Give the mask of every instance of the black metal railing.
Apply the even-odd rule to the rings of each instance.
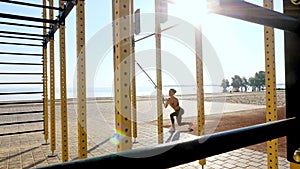
[[[204,158],[216,155],[255,144],[288,135],[292,128],[296,125],[297,121],[296,118],[291,118],[265,123],[231,130],[230,130],[202,136],[192,140],[186,141],[181,141],[149,147],[130,150],[112,154],[94,157],[62,163],[41,167],[40,169],[61,169],[69,168],[67,169],[80,168],[98,168],[105,167],[114,168],[118,167],[127,168],[141,168],[146,166],[150,168],[167,168],[176,166]]]

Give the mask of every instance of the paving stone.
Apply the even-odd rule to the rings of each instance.
[[[54,157],[47,157],[52,153],[50,149],[50,144],[42,145],[45,142],[43,133],[36,133],[13,136],[8,136],[0,137],[0,169],[23,168],[33,168],[53,164],[60,163],[62,154],[61,151],[61,130],[59,121],[60,117],[60,107],[57,105],[56,130],[56,148],[55,152],[58,156]],[[266,167],[267,162],[266,154],[248,149],[244,148],[206,158],[207,164],[203,167],[206,169],[221,169],[232,168],[236,169],[243,168],[256,169]],[[106,119],[96,118],[89,117],[88,133],[88,157],[90,157],[112,153],[116,152],[116,145],[112,143],[109,139],[114,133],[110,126],[114,127],[114,124],[108,121],[114,121],[113,118],[103,112],[102,117],[108,116]],[[144,122],[142,122],[138,124],[138,132],[137,143],[133,144],[133,149],[149,146],[157,145],[157,127]],[[76,106],[68,106],[69,124],[69,139],[68,143],[69,149],[69,161],[77,159],[77,144],[78,140],[77,135],[77,121],[75,113]],[[180,140],[189,140],[197,137],[184,132],[180,132],[179,129],[185,130],[183,127],[178,129],[176,133],[171,134],[168,129],[164,129],[164,142],[172,142]],[[198,160],[192,162],[171,168],[177,169],[182,168],[186,169],[187,168],[202,168]],[[284,169],[289,167],[287,160],[283,158],[279,158],[279,169]],[[5,128],[5,132],[6,132],[15,128]],[[32,105],[32,110],[37,109]],[[51,142],[47,139],[47,143]]]

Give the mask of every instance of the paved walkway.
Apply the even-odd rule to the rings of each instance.
[[[24,134],[20,135],[4,136],[0,137],[0,169],[34,168],[47,165],[61,162],[61,138],[59,105],[56,106],[56,150],[53,152],[58,155],[54,157],[48,157],[51,153],[49,144],[43,145],[44,141],[42,133]],[[116,152],[116,145],[108,139],[114,134],[114,114],[114,110],[111,102],[97,102],[88,104],[87,114],[88,128],[88,157],[91,157]],[[244,148],[207,158],[207,163],[204,168],[210,169],[227,168],[247,168],[252,169],[263,168],[267,168],[267,159],[266,154]],[[155,118],[155,102],[144,101],[138,103],[138,132],[137,143],[133,143],[133,149],[154,145],[157,145],[157,133],[156,126],[147,123]],[[76,105],[71,103],[68,107],[69,131],[69,161],[77,159],[77,124]],[[168,142],[187,139],[195,138],[196,136],[188,134],[185,128],[181,126],[178,131],[172,134],[166,129],[164,129],[164,142]],[[221,110],[223,112],[257,107],[250,105],[246,106],[242,105],[226,104]],[[183,101],[182,103],[186,108],[187,116],[194,116],[193,106],[196,101]],[[197,161],[174,167],[172,168],[201,168]],[[289,169],[289,163],[285,160],[279,157],[279,169]],[[0,127],[0,132],[8,132],[12,129],[17,130],[22,130],[25,126],[20,126],[16,127],[7,127],[4,129]],[[14,109],[19,109],[16,107],[0,107],[1,112]],[[39,106],[20,107],[26,109],[34,110],[39,108]],[[168,118],[168,108],[164,113],[164,118]],[[0,120],[11,121],[8,117]],[[206,108],[212,103],[206,103]]]

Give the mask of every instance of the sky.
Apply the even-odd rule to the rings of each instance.
[[[204,84],[209,85],[214,83],[214,69],[222,70],[224,77],[230,81],[234,75],[239,75],[247,78],[254,76],[255,72],[265,69],[264,56],[264,49],[263,26],[207,12],[205,1],[193,0],[176,0],[176,3],[170,3],[168,12],[171,18],[176,18],[195,26],[201,25],[206,41],[204,45]],[[163,81],[163,85],[183,85],[177,76],[186,76],[179,73],[170,72],[167,63],[172,57],[182,64],[179,65],[172,65],[176,70],[185,69],[194,79],[186,84],[195,82],[195,54],[191,48],[186,43],[168,35],[168,33],[162,34]],[[111,1],[105,0],[86,0],[85,12],[86,34],[86,45],[101,43],[104,41],[101,34],[109,27],[112,21]],[[76,59],[76,8],[74,8],[69,15],[66,20],[67,87],[71,88],[75,87]],[[100,61],[97,67],[96,74],[92,82],[86,82],[98,87],[113,87],[113,66],[112,47],[110,47]],[[136,43],[136,58],[155,82],[156,77],[154,68],[146,65],[145,60],[151,62],[155,60],[155,55],[153,51],[155,48],[155,38],[151,37]],[[284,60],[283,37],[283,31],[275,29],[276,82],[279,83],[284,83],[285,79],[284,74]],[[24,7],[17,5],[13,5],[0,2],[0,9],[1,13],[5,13],[37,17],[41,17],[42,10],[30,7]],[[154,1],[146,1],[136,0],[134,3],[134,10],[140,9],[142,14],[154,13]],[[57,90],[59,90],[59,50],[58,45],[59,41],[58,30],[55,35],[55,81]],[[18,47],[5,45],[0,45],[0,51],[22,51],[30,53],[41,53],[41,48]],[[28,66],[27,67],[7,66],[0,65],[0,71],[42,71],[40,67]],[[40,62],[40,58],[7,56],[2,56],[2,61],[13,62]],[[41,34],[42,30],[34,28],[21,28],[3,25],[0,24],[0,31],[7,30],[18,31]],[[146,86],[153,87],[153,85],[142,71],[137,66],[137,86]],[[274,10],[282,13],[282,1],[274,0]],[[18,23],[41,25],[40,23],[12,20],[0,18],[0,21],[6,21]],[[213,57],[221,64],[206,64],[205,60]],[[151,22],[141,17],[142,28],[146,28]],[[10,79],[10,77],[3,77],[0,81],[9,81],[14,80],[23,81],[22,77],[15,79]],[[153,32],[145,31],[140,35],[136,35],[134,39],[138,39]],[[262,5],[262,0],[249,0],[247,1],[258,5]],[[41,4],[43,0],[32,0],[27,2]],[[171,21],[161,24],[162,29],[170,25]],[[36,77],[29,77],[30,82],[40,80]],[[0,41],[9,41],[5,38],[0,38]],[[87,59],[93,61],[92,57],[87,55]],[[213,50],[206,49],[210,44]],[[9,39],[12,43],[17,41],[13,39]],[[32,43],[32,41],[22,41],[26,43]],[[55,6],[57,6],[58,1],[55,1]]]

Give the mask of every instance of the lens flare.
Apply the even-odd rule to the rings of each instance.
[[[120,143],[123,138],[125,137],[125,133],[119,129],[117,129],[115,133],[111,136],[110,141],[111,142],[116,145]]]

